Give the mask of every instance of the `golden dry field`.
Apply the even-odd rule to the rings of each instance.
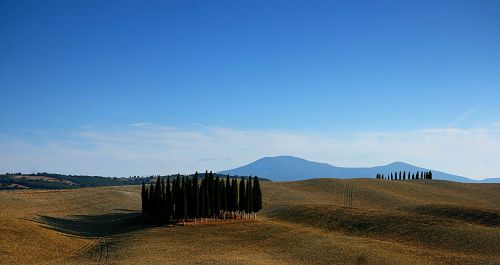
[[[264,202],[263,210],[257,215],[257,220],[233,221],[205,224],[189,224],[185,226],[153,226],[140,223],[140,186],[124,186],[51,191],[35,190],[0,191],[0,264],[7,264],[455,264],[500,264],[500,184],[466,184],[442,181],[384,181],[372,179],[339,180],[334,179],[318,179],[298,182],[261,182]],[[353,185],[353,207],[345,209],[343,191],[347,182]]]

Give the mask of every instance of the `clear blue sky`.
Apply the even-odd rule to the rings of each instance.
[[[5,136],[20,138],[28,142],[43,145],[32,131],[43,132],[45,142],[71,138],[71,132],[90,126],[105,130],[142,122],[185,129],[203,125],[246,131],[273,130],[284,132],[315,133],[345,131],[383,132],[408,131],[432,128],[485,128],[500,121],[500,1],[204,1],[3,1],[0,5],[0,94],[1,103],[0,133]],[[0,165],[0,171],[10,167]]]

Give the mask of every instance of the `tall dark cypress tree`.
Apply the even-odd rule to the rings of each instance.
[[[205,200],[205,184],[207,179],[205,178],[204,177],[201,181],[200,187],[199,202],[200,207],[200,211],[199,215],[202,220],[205,218],[206,211]]]
[[[429,171],[429,179],[433,180],[432,179],[432,171]]]
[[[227,175],[226,180],[225,188],[226,210],[227,212],[231,212],[233,211],[232,202],[232,191],[231,182],[229,176],[230,175]]]
[[[181,194],[180,197],[181,205],[180,217],[183,221],[183,223],[184,223],[187,217],[187,194],[187,181],[185,177],[183,177],[182,180]]]
[[[178,220],[181,218],[182,198],[181,200],[182,194],[181,185],[180,174],[178,174],[175,180],[173,192],[174,204],[174,217],[177,221]]]
[[[155,205],[154,201],[155,193],[155,188],[154,183],[151,183],[150,186],[149,190],[148,203],[148,211],[151,215],[152,214],[154,213]]]
[[[173,213],[173,208],[174,210],[173,203],[172,194],[170,182],[170,178],[168,176],[166,186],[166,220],[171,220]]]
[[[245,211],[249,216],[252,213],[253,209],[253,202],[252,181],[252,177],[250,176],[247,181],[246,192],[246,203],[247,205]]]
[[[237,179],[235,178],[233,178],[232,183],[232,197],[231,195],[232,201],[232,207],[233,207],[231,211],[236,215],[236,213],[239,209],[238,198],[238,190]],[[235,216],[234,217],[235,219]]]
[[[144,215],[146,213],[147,209],[146,210],[147,196],[147,191],[144,180],[142,183],[141,197],[142,209],[142,214]]]
[[[195,220],[200,217],[200,213],[199,208],[200,207],[199,200],[199,191],[198,176],[198,172],[195,172],[192,185],[192,192],[193,210],[192,208],[193,217]]]
[[[155,187],[155,192],[154,196],[155,206],[154,213],[159,217],[161,205],[161,182],[160,177],[157,177],[157,179]]]
[[[241,216],[244,210],[245,212],[246,206],[247,208],[246,197],[245,179],[246,178],[242,177],[239,184],[239,208],[240,214]]]
[[[221,178],[220,185],[220,208],[225,218],[227,210],[227,196],[225,183]]]
[[[402,173],[400,170],[399,173],[398,179],[401,180],[402,178]]]
[[[166,214],[166,206],[167,208],[166,199],[166,183],[164,178],[163,177],[161,184],[161,194],[162,192],[161,197],[161,205],[160,214],[162,218],[164,218]]]
[[[254,218],[256,218],[256,213],[260,211],[262,208],[262,194],[259,181],[257,176],[254,177],[253,186],[253,206]]]
[[[220,214],[220,192],[220,180],[218,175],[215,180],[213,186],[214,184],[214,215],[217,219]]]
[[[406,178],[406,171],[403,171],[403,180],[407,179]]]
[[[187,218],[188,220],[193,217],[193,210],[192,191],[192,183],[191,178],[187,177],[186,178],[186,196],[187,214]]]
[[[205,180],[204,191],[204,198],[205,210],[204,208],[205,217],[208,218],[212,215],[212,213],[209,190],[209,186],[208,181],[209,183],[209,178]]]

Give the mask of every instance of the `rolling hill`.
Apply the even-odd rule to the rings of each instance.
[[[292,156],[277,156],[275,157],[265,157],[246,165],[236,168],[219,172],[221,174],[226,174],[244,176],[252,175],[266,178],[277,181],[288,181],[309,179],[318,178],[338,178],[342,179],[349,178],[374,178],[378,172],[387,176],[392,172],[409,171],[414,173],[418,171],[432,171],[434,179],[471,183],[483,182],[488,183],[499,183],[500,179],[486,179],[479,181],[460,176],[425,168],[415,166],[402,162],[394,162],[384,166],[352,168],[346,167],[338,167],[325,163],[319,163]]]
[[[315,179],[290,182],[262,182],[263,208],[255,220],[234,221],[206,224],[193,224],[170,226],[153,226],[140,223],[140,185],[52,190],[18,190],[0,191],[0,259],[2,264],[236,264],[446,264],[454,265],[477,264],[500,264],[498,239],[500,235],[500,184],[471,184],[434,180],[410,181],[382,181],[374,179]],[[344,207],[343,189],[349,183],[353,188],[353,208]]]

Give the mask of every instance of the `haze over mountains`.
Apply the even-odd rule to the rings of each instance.
[[[244,176],[250,175],[262,177],[277,181],[288,181],[309,179],[316,178],[375,178],[377,172],[388,176],[392,172],[396,172],[403,171],[415,173],[418,171],[427,171],[431,170],[433,173],[433,179],[444,180],[468,183],[500,183],[500,178],[492,178],[480,180],[475,180],[460,176],[438,171],[431,169],[414,166],[403,162],[394,162],[387,165],[372,167],[361,167],[357,168],[341,167],[334,166],[327,163],[322,163],[311,161],[296,157],[290,156],[277,156],[275,157],[265,157],[243,166],[236,168],[219,172],[217,173]]]

